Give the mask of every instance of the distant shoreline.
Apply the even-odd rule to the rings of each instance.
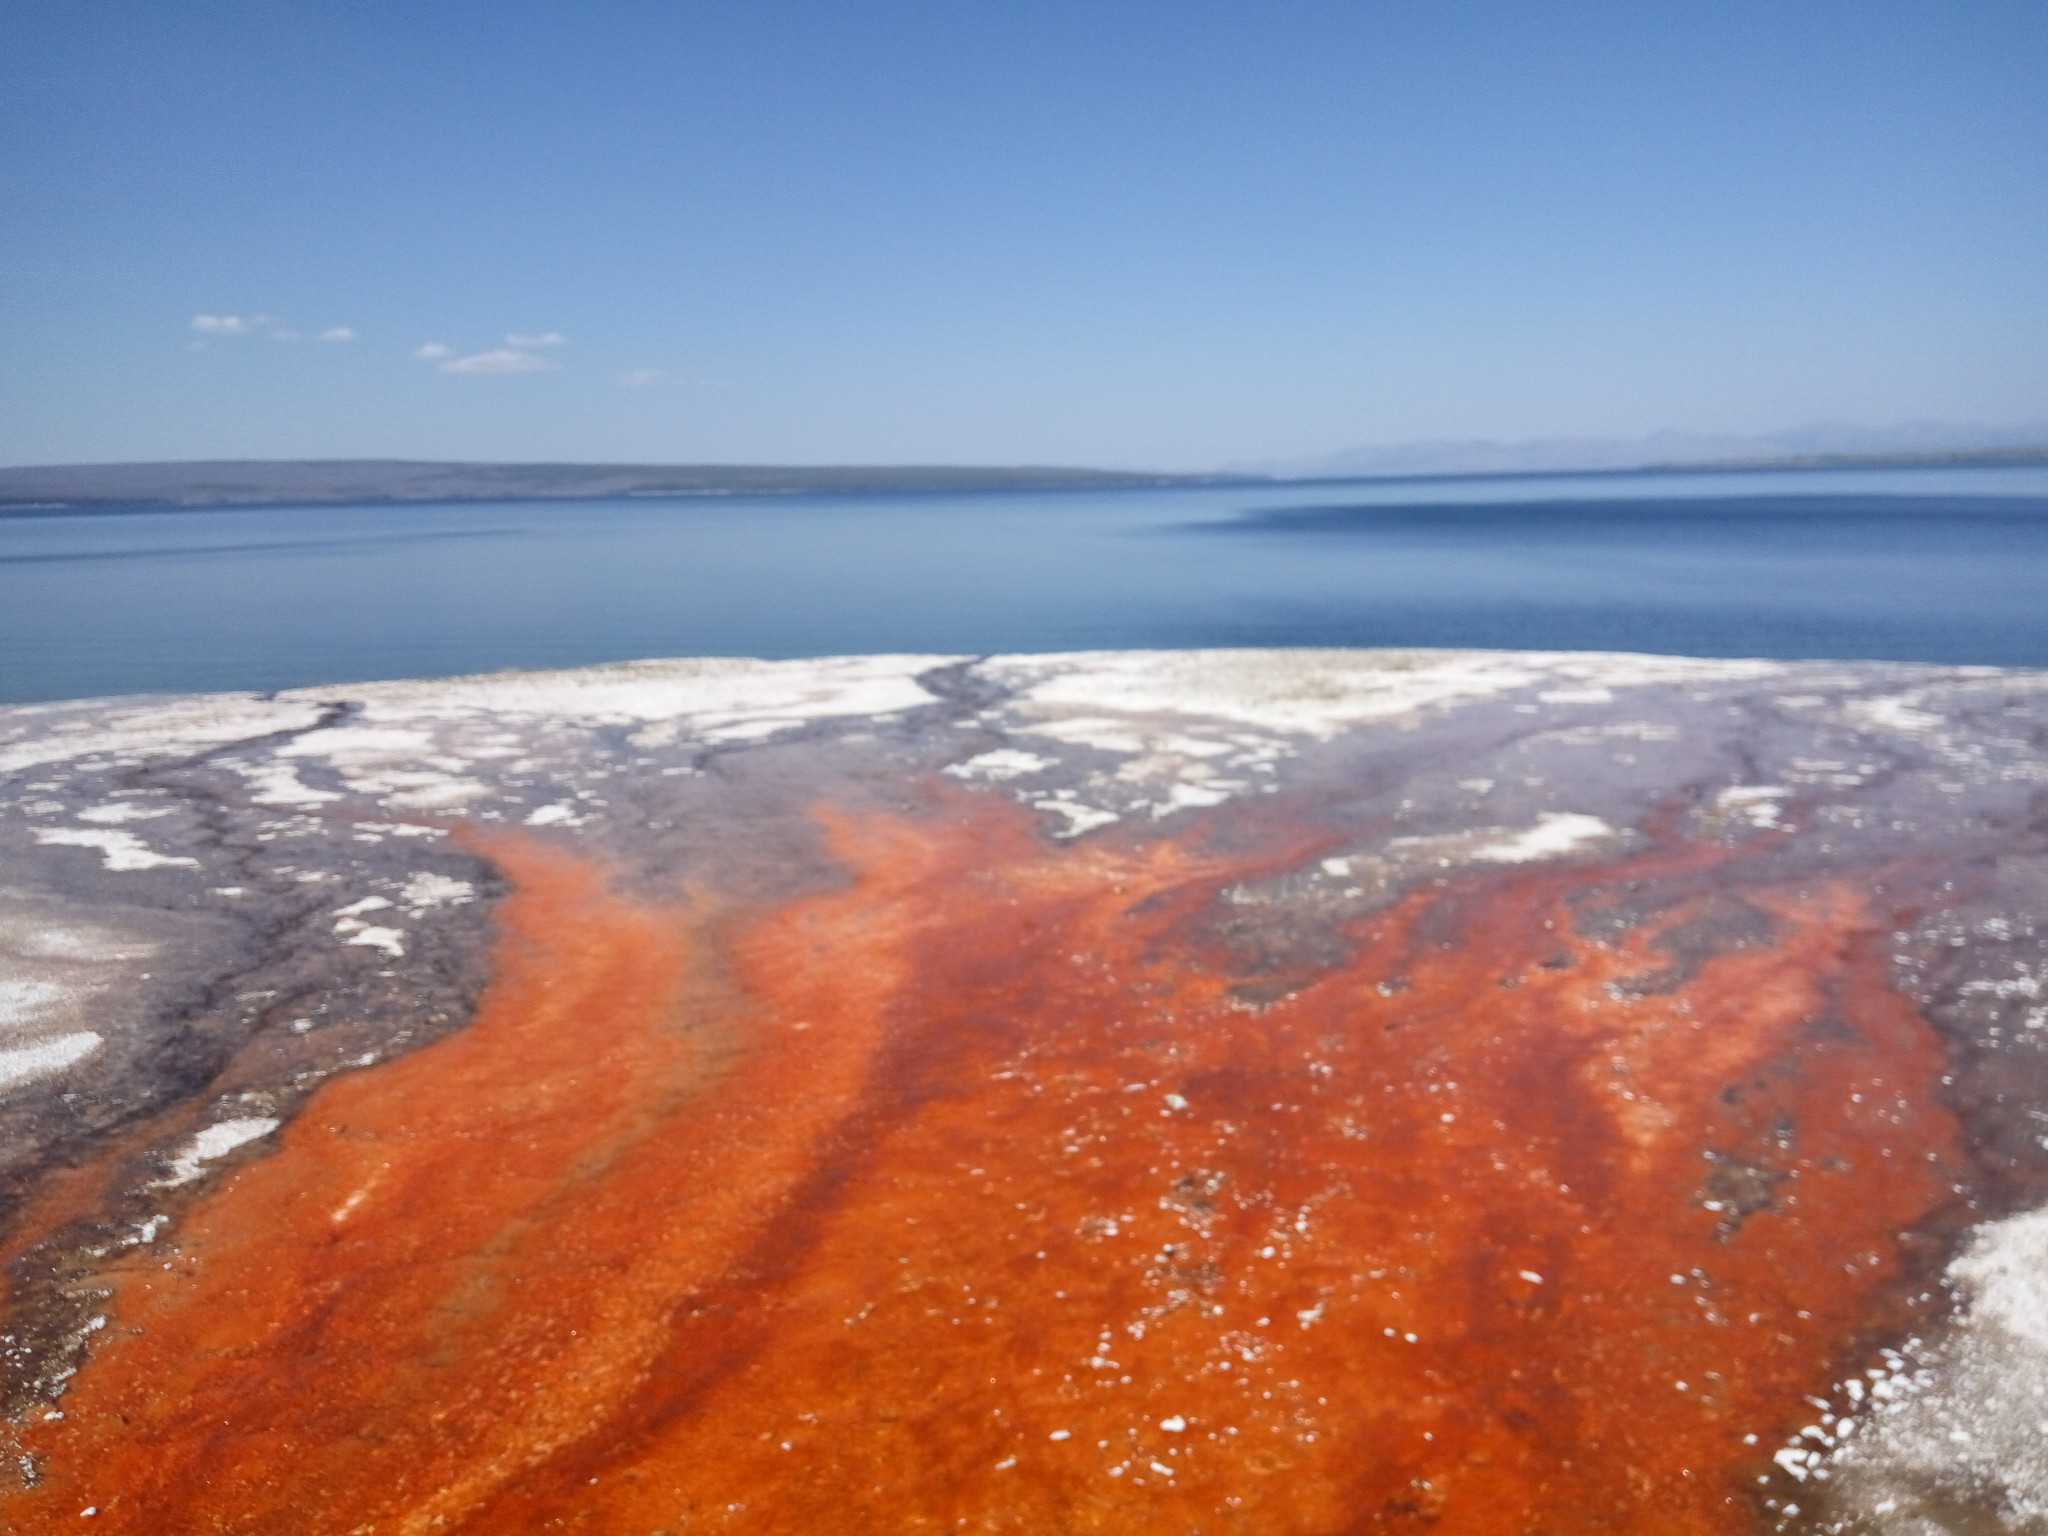
[[[467,504],[480,502],[645,499],[822,494],[918,494],[1502,480],[1677,473],[1711,473],[1900,468],[1965,468],[2048,465],[2048,444],[2040,447],[1868,454],[1840,453],[1591,467],[1326,475],[1182,474],[1058,467],[620,465],[508,464],[381,460],[228,461],[0,467],[0,515],[330,506]]]
[[[1838,454],[1646,462],[1628,465],[1604,465],[1579,468],[1478,469],[1255,477],[1241,482],[1279,485],[1432,483],[1507,480],[1618,478],[1654,474],[1732,474],[1902,468],[1980,468],[2048,466],[2048,445],[2039,448],[1871,454]]]
[[[651,465],[515,464],[386,460],[308,460],[300,461],[216,461],[0,467],[0,515],[80,511],[142,511],[373,504],[457,504],[478,502],[696,498],[708,496],[1007,491],[1201,485],[1238,477],[1156,474],[1059,467]]]

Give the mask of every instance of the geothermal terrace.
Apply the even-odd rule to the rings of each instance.
[[[1440,1532],[2042,1531],[2048,1517],[2048,675],[1973,669],[1513,653],[1325,651],[674,662],[252,695],[105,700],[0,710],[0,1246],[7,1260],[0,1524],[20,1532]]]

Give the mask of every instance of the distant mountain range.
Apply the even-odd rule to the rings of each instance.
[[[1827,422],[1771,434],[1727,435],[1663,432],[1635,438],[1571,438],[1516,441],[1438,439],[1358,448],[1296,460],[1261,462],[1232,466],[1238,473],[1283,478],[1354,478],[1560,472],[1682,467],[1811,466],[2023,462],[2048,462],[2048,421],[2000,427],[1966,426],[1929,422],[1874,428]]]
[[[889,492],[1104,488],[1209,483],[1218,478],[1054,467],[808,466],[502,464],[387,460],[173,462],[0,468],[0,512],[59,509],[150,508],[652,497],[819,492]]]

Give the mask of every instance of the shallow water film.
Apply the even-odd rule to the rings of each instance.
[[[24,1531],[2037,1531],[2048,1518],[2048,1050],[2042,673],[1501,652],[1215,652],[670,663],[284,694],[76,704],[0,712],[5,993],[6,1523]]]

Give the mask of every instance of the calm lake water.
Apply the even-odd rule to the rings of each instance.
[[[2048,468],[1569,476],[1095,492],[801,496],[0,516],[0,701],[159,691],[242,689],[690,654],[786,656],[885,651],[973,653],[1131,647],[1393,645],[1617,649],[1723,656],[1867,658],[2048,666]]]

